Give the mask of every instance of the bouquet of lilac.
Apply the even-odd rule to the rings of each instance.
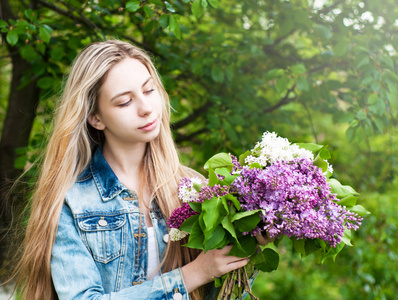
[[[261,141],[251,150],[241,155],[238,159],[232,155],[224,153],[217,154],[208,160],[204,167],[209,171],[209,177],[204,181],[198,178],[184,178],[179,185],[179,196],[183,203],[181,207],[174,210],[168,221],[171,240],[178,241],[189,235],[188,241],[185,246],[202,250],[220,249],[229,244],[233,245],[230,255],[245,257],[250,256],[250,262],[246,267],[223,276],[215,281],[217,287],[221,288],[217,299],[236,298],[241,299],[245,291],[255,299],[251,292],[249,280],[255,269],[270,272],[277,269],[279,262],[279,255],[268,246],[262,250],[258,247],[255,236],[259,234],[267,235],[271,239],[275,238],[275,246],[285,236],[292,240],[293,249],[303,257],[316,252],[321,263],[328,257],[335,258],[345,245],[351,246],[351,230],[356,230],[360,226],[363,216],[369,213],[365,208],[356,204],[358,194],[352,187],[342,185],[336,179],[330,178],[333,172],[332,166],[326,160],[330,158],[330,153],[325,146],[313,144],[291,144],[287,139],[279,137],[274,133],[265,132]]]

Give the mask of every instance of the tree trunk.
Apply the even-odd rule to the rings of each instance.
[[[0,268],[3,264],[9,243],[5,235],[12,221],[12,209],[11,202],[13,198],[8,196],[11,186],[16,178],[21,174],[22,170],[14,168],[14,162],[17,156],[16,149],[22,147],[27,147],[39,99],[39,89],[34,80],[21,88],[21,79],[25,71],[30,69],[31,65],[20,56],[17,48],[7,45],[11,54],[12,68],[12,77],[7,112],[3,127],[0,143],[0,240]],[[7,0],[1,0],[1,18],[5,20],[15,19]],[[4,33],[2,41],[6,41]],[[24,200],[22,197],[19,201]]]

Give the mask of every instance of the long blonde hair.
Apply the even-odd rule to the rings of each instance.
[[[60,214],[64,201],[65,194],[89,162],[94,148],[103,141],[103,135],[88,125],[88,116],[96,111],[99,91],[109,70],[117,63],[126,58],[138,59],[149,71],[163,99],[162,121],[158,137],[149,143],[143,161],[141,170],[146,175],[144,181],[153,191],[163,215],[168,219],[173,209],[181,205],[177,195],[177,187],[180,179],[184,176],[192,176],[194,171],[181,165],[170,129],[170,108],[169,99],[150,57],[142,50],[128,43],[116,40],[111,40],[91,44],[80,53],[72,65],[56,115],[53,132],[48,144],[37,185],[31,203],[31,212],[24,240],[22,257],[17,267],[17,286],[24,299],[52,300],[57,298],[51,279],[50,266],[52,249],[56,234]],[[191,261],[197,256],[197,252],[181,246],[177,243],[169,243],[164,262],[163,271],[168,271],[181,266]],[[197,290],[190,294],[195,299],[201,299],[203,294],[201,290]]]

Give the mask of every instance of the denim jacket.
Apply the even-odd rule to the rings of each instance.
[[[104,158],[101,149],[97,149],[89,165],[78,177],[77,181],[67,192],[61,214],[55,242],[53,247],[51,263],[51,272],[54,286],[60,300],[85,299],[110,299],[114,300],[131,299],[189,299],[180,268],[176,269],[147,280],[147,263],[148,259],[147,244],[147,230],[144,219],[140,214],[137,194],[127,189],[118,179]],[[166,223],[154,200],[150,210],[150,215],[156,235],[159,256],[159,262],[163,259],[168,240]]]

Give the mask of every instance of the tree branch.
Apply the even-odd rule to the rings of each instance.
[[[318,14],[326,14],[333,10],[336,7],[344,1],[337,1],[331,5],[327,7],[325,7],[318,11]]]
[[[286,93],[285,97],[283,98],[276,104],[263,110],[262,113],[267,114],[265,113],[269,113],[277,109],[282,106],[287,104],[295,100],[296,98],[297,97],[291,98],[288,97],[290,93],[291,92],[295,89],[295,85],[293,85]]]
[[[177,135],[175,139],[175,142],[178,144],[184,141],[189,140],[200,134],[208,132],[210,130],[207,128],[203,128],[201,129],[196,131],[188,135],[184,135],[178,134]]]
[[[90,29],[94,31],[102,33],[103,30],[109,29],[101,24],[96,24],[88,18],[80,11],[63,2],[60,2],[68,8],[68,10],[63,9],[60,7],[45,0],[37,0],[40,4],[66,17],[78,23],[84,24]],[[132,38],[129,36],[123,34],[119,34],[120,37],[126,40],[131,42],[136,45],[157,56],[162,57],[162,55],[153,49],[149,48],[145,45]],[[75,16],[73,13],[74,11],[79,14],[79,17]]]
[[[213,104],[212,102],[206,102],[205,105],[202,106],[194,110],[192,114],[191,114],[185,118],[175,123],[171,124],[171,129],[173,130],[177,130],[180,128],[181,128],[190,123],[199,117],[201,114],[206,112]]]

